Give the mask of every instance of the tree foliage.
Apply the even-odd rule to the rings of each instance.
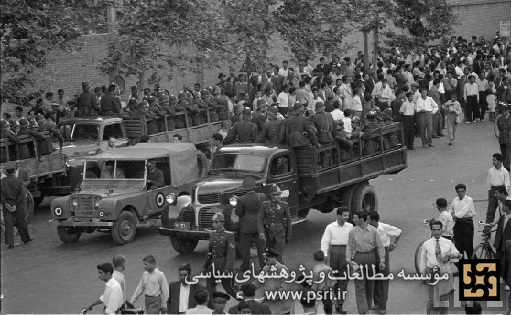
[[[0,65],[2,72],[0,92],[2,103],[8,100],[19,104],[26,94],[26,90],[35,84],[32,75],[34,71],[45,67],[48,55],[52,50],[62,50],[69,51],[79,48],[75,40],[81,35],[94,28],[93,25],[101,25],[94,12],[97,8],[90,6],[79,0],[27,0],[23,1],[17,0],[2,0],[0,4],[0,16],[2,23],[0,27],[1,43],[1,57]]]
[[[393,16],[393,24],[398,28],[403,31],[403,34],[395,32],[390,32],[386,33],[387,43],[398,45],[404,49],[411,50],[417,47],[424,45],[433,40],[438,39],[451,33],[454,26],[458,24],[458,16],[453,12],[453,7],[444,0],[395,0],[397,4],[396,12]]]
[[[158,80],[157,71],[174,70],[184,71],[189,70],[194,70],[199,67],[218,63],[220,54],[223,50],[223,34],[217,31],[219,26],[215,21],[215,12],[206,0],[167,0],[163,1],[145,0],[115,0],[114,5],[119,17],[116,26],[118,34],[111,42],[108,49],[108,56],[102,62],[100,69],[104,74],[116,70],[125,75],[138,75],[141,84],[140,88],[144,88],[146,78],[152,77]],[[218,51],[218,55],[212,53]]]

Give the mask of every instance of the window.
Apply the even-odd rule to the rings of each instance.
[[[287,174],[291,172],[290,161],[290,157],[287,155],[283,155],[274,158],[271,165],[271,174],[274,178],[275,177]]]
[[[132,161],[120,160],[116,161],[112,160],[100,160],[96,161],[86,161],[86,168],[85,179],[133,179],[140,180],[144,179],[146,164],[145,166],[145,161]],[[114,167],[115,169],[115,175],[114,172]]]
[[[212,170],[233,170],[253,172],[260,172],[264,170],[266,163],[266,158],[262,156],[255,155],[237,154],[220,154],[215,156],[212,162]]]
[[[99,129],[97,125],[89,124],[70,124],[66,125],[62,125],[60,128],[61,133],[63,136],[64,140],[68,141],[87,140],[92,140],[96,141],[98,139]]]
[[[103,140],[109,140],[110,137],[115,137],[116,139],[121,138],[123,138],[123,135],[122,128],[120,123],[114,123],[116,124],[105,125],[104,130],[103,136]]]

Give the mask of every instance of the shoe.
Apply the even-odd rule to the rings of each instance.
[[[449,142],[449,145],[453,145],[453,143],[451,142]]]
[[[33,241],[34,239],[35,238],[31,238],[25,242],[24,243],[26,244]]]
[[[504,289],[506,290],[504,291],[510,291],[510,286],[509,285],[505,285]]]
[[[467,121],[464,123],[469,124],[471,123],[471,121]]]
[[[13,244],[9,244],[8,247],[8,249],[10,249],[14,248],[14,245]]]
[[[336,304],[335,307],[336,312],[340,314],[347,314],[347,311],[343,310],[342,305]]]
[[[434,147],[434,145],[432,144],[428,144],[429,147]]]
[[[380,308],[376,305],[374,305],[371,310],[377,310]]]

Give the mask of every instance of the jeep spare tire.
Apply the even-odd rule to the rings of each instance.
[[[116,244],[123,245],[132,242],[136,234],[137,219],[134,214],[130,211],[123,211],[120,215],[116,221],[114,221],[113,226],[111,232],[113,240]]]
[[[80,237],[82,232],[80,228],[74,227],[62,226],[58,226],[57,229],[58,235],[61,241],[65,243],[73,243],[78,241]]]
[[[196,247],[198,243],[198,239],[193,239],[181,238],[174,236],[170,236],[170,241],[172,246],[178,253],[183,254],[189,254],[193,252]]]

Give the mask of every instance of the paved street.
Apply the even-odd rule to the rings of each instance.
[[[180,263],[192,263],[193,273],[200,271],[207,249],[207,243],[202,241],[192,255],[179,255],[172,249],[168,238],[159,236],[156,228],[140,229],[133,243],[123,246],[114,245],[109,234],[96,233],[82,236],[78,243],[70,244],[61,244],[55,228],[45,224],[50,217],[48,206],[37,211],[31,225],[34,242],[8,250],[2,243],[2,313],[79,313],[82,307],[97,299],[102,293],[104,285],[97,277],[96,264],[110,261],[115,254],[124,254],[127,259],[126,279],[128,296],[132,295],[143,271],[142,258],[149,254],[155,255],[159,269],[165,272],[168,281],[178,280],[177,268]],[[454,146],[449,146],[446,138],[434,139],[434,148],[421,148],[420,139],[416,139],[417,150],[409,152],[409,168],[396,175],[381,177],[371,182],[378,191],[381,221],[401,228],[403,233],[396,250],[391,253],[391,271],[396,274],[403,268],[408,273],[414,272],[414,252],[419,242],[428,237],[429,231],[421,225],[423,220],[439,216],[432,204],[439,197],[444,197],[450,201],[456,196],[454,186],[458,183],[465,183],[468,188],[467,194],[476,200],[478,221],[485,217],[487,191],[486,186],[487,171],[491,166],[491,154],[500,150],[492,130],[492,123],[486,122],[460,126]],[[326,225],[335,219],[335,215],[311,211],[308,222],[294,228],[293,237],[285,252],[285,263],[292,268],[297,268],[299,262],[312,267],[312,253],[320,247],[320,239]],[[426,313],[427,288],[417,281],[400,281],[391,282],[387,313]],[[357,313],[353,290],[353,283],[350,283],[346,309],[351,313]],[[480,239],[480,233],[475,233],[475,246]],[[142,306],[144,301],[138,300],[137,305]],[[95,311],[100,312],[102,307],[96,306]]]

